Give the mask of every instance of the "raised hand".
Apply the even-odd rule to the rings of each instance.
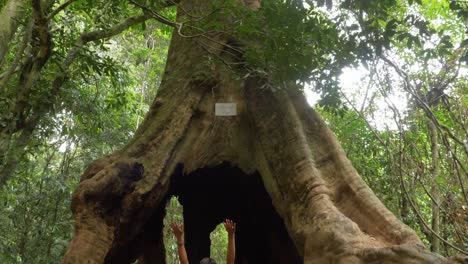
[[[236,227],[236,223],[229,219],[226,219],[224,222],[224,226],[228,234],[229,235],[233,235],[235,232]]]
[[[229,264],[234,264],[235,260],[235,237],[236,223],[229,219],[224,220],[224,226],[228,234],[228,242],[227,255],[227,259],[226,263]]]
[[[171,224],[171,228],[173,233],[177,240],[178,247],[179,259],[181,264],[189,264],[187,254],[185,249],[184,240],[184,227],[182,224],[178,224],[174,222],[172,223]]]
[[[184,237],[184,226],[182,224],[178,224],[174,222],[172,223],[171,224],[171,228],[174,235],[179,243],[183,243]]]

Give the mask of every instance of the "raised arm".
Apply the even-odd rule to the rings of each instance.
[[[183,226],[173,222],[171,225],[172,231],[174,235],[176,238],[178,246],[178,251],[180,262],[182,264],[189,264],[187,255],[185,247],[184,235],[184,231]]]
[[[227,258],[227,264],[234,264],[235,258],[235,234],[236,224],[232,220],[226,219],[224,223],[224,226],[228,234],[228,239]]]

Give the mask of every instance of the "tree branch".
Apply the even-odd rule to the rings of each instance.
[[[416,215],[418,220],[421,224],[422,229],[426,236],[432,234],[439,239],[444,243],[450,247],[464,254],[468,253],[464,250],[459,248],[441,237],[439,233],[433,230],[425,220],[412,199],[404,182],[403,173],[410,174],[406,171],[405,171],[401,163],[401,156],[403,152],[400,145],[399,157],[400,155],[400,162],[395,162],[393,154],[388,146],[384,141],[374,129],[361,112],[356,109],[356,108],[341,90],[339,91],[353,109],[362,119],[367,125],[370,130],[375,137],[382,145],[385,149],[389,155],[392,164],[396,164],[399,170],[398,177],[399,175],[400,184],[404,193],[408,200],[413,211]],[[419,180],[420,183],[433,202],[444,212],[448,217],[449,215],[432,196],[426,189],[422,183],[420,179]],[[400,114],[397,111],[396,107],[391,102],[387,102],[387,103],[394,113],[395,119],[398,115],[398,119],[401,120]],[[385,93],[381,88],[379,90],[386,99]],[[398,125],[400,131],[400,138],[402,134],[401,130],[403,129]],[[398,124],[401,122],[396,122]]]
[[[132,26],[136,24],[138,24],[147,20],[150,18],[150,15],[145,14],[141,14],[139,15],[133,16],[126,19],[120,23],[114,26],[107,29],[106,29],[83,33],[80,37],[84,44],[89,42],[91,41],[95,41],[100,39],[109,38],[121,33],[122,32]]]
[[[410,204],[420,220],[426,228],[428,230],[436,237],[442,241],[442,242],[456,250],[461,253],[468,255],[468,251],[462,249],[454,245],[443,238],[428,225],[430,224],[426,223],[426,222],[421,214],[416,208],[413,201],[410,196],[403,179],[402,175],[400,175],[400,179],[402,187],[407,197]]]
[[[36,57],[37,63],[37,67],[40,68],[44,65],[50,56],[51,48],[51,38],[49,34],[47,17],[46,18],[42,9],[41,2],[40,0],[32,0],[33,13],[32,11],[35,26],[33,30],[37,32],[39,39],[40,49],[39,47],[38,53]]]
[[[27,59],[27,63],[22,68],[18,86],[16,100],[15,104],[11,106],[11,111],[14,115],[14,116],[4,130],[8,133],[13,133],[24,128],[26,121],[26,111],[31,108],[28,96],[32,87],[39,76],[41,70],[51,55],[51,39],[48,28],[48,22],[45,17],[41,4],[41,0],[32,0],[32,14],[33,22],[31,42],[32,47],[31,57]]]
[[[174,28],[178,28],[180,27],[179,23],[172,21],[169,19],[151,9],[144,5],[140,4],[133,0],[129,0],[131,3],[140,8],[147,13],[151,14],[153,18],[154,18],[158,21],[164,24]]]
[[[418,106],[423,110],[424,114],[428,117],[430,121],[434,123],[439,130],[447,133],[441,133],[442,141],[452,156],[452,157],[457,164],[456,168],[458,173],[458,165],[466,176],[467,171],[458,157],[456,153],[452,150],[450,143],[448,139],[449,137],[453,139],[462,146],[463,150],[467,153],[467,145],[459,139],[455,137],[448,127],[444,125],[440,124],[437,118],[431,110],[429,106],[416,93],[414,88],[411,83],[408,75],[403,71],[394,63],[387,58],[381,54],[381,58],[387,63],[396,71],[398,75],[404,79],[405,85],[403,86],[405,91],[407,91],[415,99]],[[457,179],[460,185],[465,202],[468,202],[467,196],[463,182],[459,174],[457,174]],[[394,105],[393,107],[389,107],[395,112],[396,107]],[[380,93],[383,93],[382,89]]]
[[[91,32],[86,32],[82,33],[80,37],[75,41],[74,47],[68,54],[62,66],[62,72],[66,72],[66,71],[71,64],[74,58],[80,50],[84,45],[90,42],[112,37],[122,32],[132,26],[145,21],[149,19],[151,16],[147,14],[142,14],[133,16],[126,19],[120,23],[112,27],[106,29],[93,31]]]
[[[58,8],[53,11],[47,16],[47,20],[50,20],[51,19],[61,11],[68,7],[71,4],[77,0],[68,0],[68,1],[59,6]]]
[[[448,136],[458,143],[463,146],[464,151],[468,156],[468,146],[461,140],[454,135],[447,126],[443,125],[439,122],[437,118],[432,112],[429,106],[415,93],[413,85],[411,83],[409,76],[397,66],[390,60],[383,55],[379,57],[392,67],[397,73],[399,75],[405,80],[405,90],[409,92],[417,102],[423,110],[426,115],[430,118],[439,129],[444,131]]]
[[[138,7],[139,7],[144,11],[150,14],[158,21],[164,24],[172,27],[177,30],[178,35],[184,38],[195,38],[202,37],[214,43],[241,53],[245,52],[239,48],[217,40],[208,36],[211,32],[207,32],[200,28],[196,27],[192,25],[186,25],[196,29],[202,33],[191,35],[186,35],[182,33],[182,29],[186,27],[185,24],[191,22],[195,22],[192,20],[184,22],[174,22],[158,13],[146,6],[138,3],[133,0],[128,0],[133,4]],[[202,17],[199,17],[195,20],[198,21],[214,13],[217,9]]]
[[[19,66],[20,62],[23,56],[23,54],[26,48],[27,47],[31,37],[33,24],[33,20],[31,20],[28,24],[27,28],[22,39],[21,44],[18,49],[16,53],[15,57],[13,61],[6,72],[0,76],[0,94],[6,94],[7,90],[6,89],[6,85],[10,79],[12,75],[22,69]]]

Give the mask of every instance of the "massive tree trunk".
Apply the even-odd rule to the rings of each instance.
[[[309,107],[302,93],[293,87],[274,91],[266,88],[264,78],[253,76],[240,78],[237,72],[221,63],[211,63],[217,56],[229,61],[231,52],[219,43],[228,43],[228,36],[217,36],[208,51],[200,46],[202,39],[182,37],[174,33],[168,57],[165,75],[158,94],[145,120],[129,143],[123,149],[90,164],[73,196],[72,207],[75,219],[75,234],[62,263],[133,263],[137,258],[143,263],[165,263],[162,231],[165,203],[170,196],[177,195],[184,207],[187,247],[191,264],[197,262],[209,253],[209,233],[225,217],[233,218],[238,224],[236,263],[448,263],[452,262],[425,249],[415,232],[403,224],[380,202],[354,169],[334,136],[314,110]],[[230,117],[215,116],[215,105],[218,101],[237,103],[237,115]],[[203,11],[205,0],[181,1],[184,12],[179,12],[179,19],[185,15],[185,11]]]

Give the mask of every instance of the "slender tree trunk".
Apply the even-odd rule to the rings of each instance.
[[[440,193],[437,183],[437,179],[439,176],[440,171],[439,166],[439,149],[437,137],[437,129],[433,123],[429,119],[428,124],[430,133],[431,143],[432,168],[431,187],[431,193],[434,200],[432,203],[432,229],[435,233],[440,234],[440,211],[439,207],[441,202]],[[431,250],[434,252],[440,252],[440,241],[438,237],[432,234],[431,241]]]
[[[285,244],[291,241],[294,252],[289,252],[282,263],[450,263],[452,262],[426,250],[415,232],[402,223],[380,202],[354,169],[335,137],[315,111],[309,107],[303,94],[294,86],[273,91],[266,88],[266,79],[255,76],[240,78],[237,71],[215,60],[221,57],[226,61],[235,60],[225,48],[230,36],[211,36],[211,40],[182,37],[174,32],[169,52],[165,74],[159,91],[148,114],[131,141],[122,149],[91,164],[82,176],[81,181],[73,196],[72,209],[75,220],[75,234],[62,263],[129,263],[141,257],[148,263],[164,263],[163,254],[147,258],[148,249],[140,244],[148,233],[160,234],[165,201],[174,193],[188,191],[196,197],[208,193],[191,185],[181,186],[181,182],[195,179],[201,184],[223,189],[193,214],[186,214],[191,218],[203,217],[219,209],[214,207],[218,199],[224,199],[223,192],[244,194],[245,190],[232,189],[232,185],[221,183],[239,178],[240,186],[261,189],[255,184],[241,184],[259,175],[274,208],[269,213],[278,215],[280,219],[274,230],[264,229],[272,235],[284,226],[287,236],[280,236]],[[239,248],[244,248],[249,239],[245,228],[254,225],[245,221],[260,205],[251,201],[244,206],[256,205],[250,210],[228,211],[243,200],[239,196],[226,210],[238,219],[239,232],[245,239],[237,241]],[[209,13],[206,0],[181,1],[178,19],[186,19],[185,12]],[[234,102],[237,107],[237,116],[223,117],[214,115],[215,103]],[[197,229],[200,238],[205,238],[209,230],[207,226],[217,222],[218,218],[206,218],[205,230]],[[239,252],[236,263],[253,263],[248,254]],[[161,248],[162,239],[153,239],[150,248]],[[193,209],[189,200],[184,200],[184,211]],[[193,229],[186,225],[186,233],[193,235]],[[258,1],[247,1],[253,6],[258,6]],[[188,245],[187,249],[192,252],[196,245]],[[198,259],[192,258],[190,263],[197,263]]]
[[[32,136],[33,130],[28,126],[18,135],[14,135],[6,133],[0,132],[0,144],[1,142],[0,151],[0,189],[4,186],[9,178],[14,174],[18,164],[22,156],[23,156],[25,147],[29,144]]]
[[[11,40],[19,24],[24,13],[24,6],[26,2],[25,0],[7,0],[5,5],[0,12],[0,68],[2,67],[6,56],[8,52],[8,47]]]

